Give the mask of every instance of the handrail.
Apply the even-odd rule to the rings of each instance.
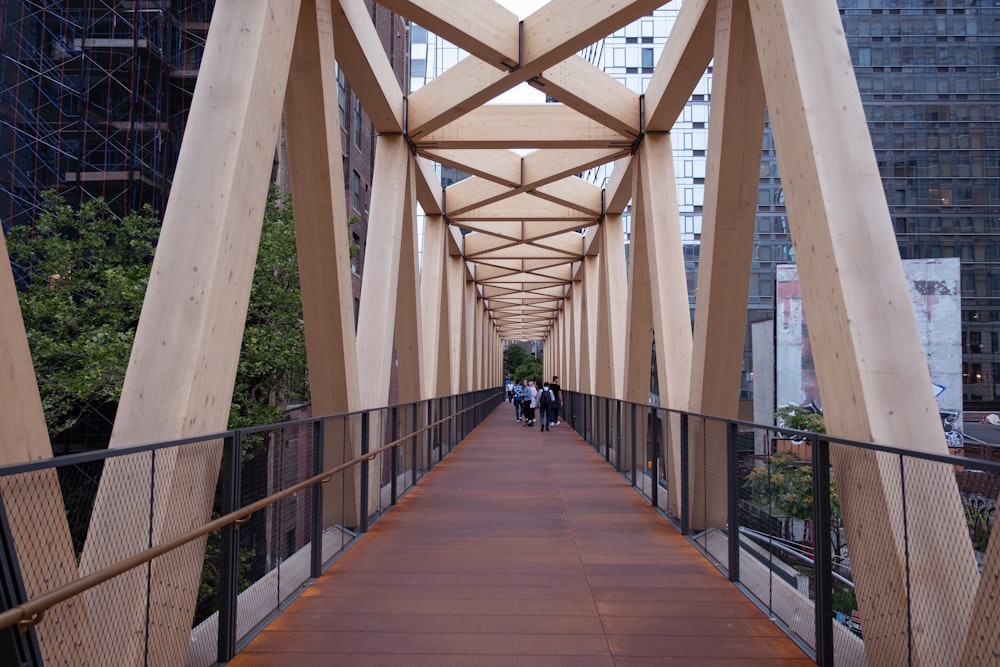
[[[419,428],[372,451],[301,481],[291,486],[222,516],[200,527],[86,575],[35,598],[0,613],[0,630],[16,625],[21,634],[43,620],[46,611],[54,606],[143,564],[233,523],[237,528],[259,510],[309,487],[329,481],[332,477],[376,456],[450,420],[456,419],[467,412],[471,411],[492,400],[494,395],[483,400]],[[334,415],[323,419],[351,415]]]

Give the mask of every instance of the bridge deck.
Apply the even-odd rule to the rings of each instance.
[[[598,666],[675,665],[810,665],[814,664],[618,476],[593,450],[564,423],[545,433],[516,424],[510,404],[505,403],[366,535],[228,664],[240,667],[346,665]]]

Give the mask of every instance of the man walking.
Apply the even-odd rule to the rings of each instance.
[[[561,388],[558,383],[559,379],[559,375],[554,375],[551,382],[548,386],[554,397],[550,407],[550,414],[549,421],[551,425],[559,425],[559,414],[563,399],[561,392]]]
[[[540,416],[540,431],[548,431],[551,421],[552,407],[554,404],[553,396],[548,382],[543,382],[543,386],[539,393],[538,404]]]

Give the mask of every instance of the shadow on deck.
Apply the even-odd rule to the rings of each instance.
[[[559,424],[546,433],[515,422],[510,404],[504,403],[425,479],[230,662],[233,666],[395,665],[626,666],[660,664],[683,665],[809,665],[815,664],[654,510],[568,426]]]

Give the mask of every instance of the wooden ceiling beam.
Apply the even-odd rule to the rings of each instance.
[[[633,21],[647,15],[662,4],[664,0],[636,0],[632,2],[617,2],[590,0],[552,0],[522,21],[520,66],[508,73],[500,72],[491,65],[476,58],[466,58],[410,96],[408,133],[414,140],[436,130],[521,83],[540,75],[543,71],[568,58],[580,50]]]
[[[462,171],[469,174],[510,187],[516,187],[520,185],[522,180],[522,160],[520,155],[513,151],[498,149],[456,150],[418,149],[419,153],[436,162]]]
[[[681,8],[657,64],[645,94],[646,131],[669,132],[707,68],[713,55],[715,32],[716,0],[687,0]]]
[[[477,58],[505,71],[516,67],[519,62],[519,17],[493,0],[478,0],[474,3],[461,3],[448,0],[379,0],[379,4],[401,15],[470,53]]]
[[[575,55],[543,71],[541,75],[531,80],[530,84],[550,97],[588,116],[619,133],[635,137],[641,132],[640,114],[640,99],[638,94],[579,55]]]
[[[418,150],[446,148],[463,149],[502,148],[513,149],[549,148],[623,148],[632,146],[634,138],[614,131],[569,107],[559,104],[496,105],[481,106],[446,125],[415,140]]]
[[[336,0],[332,5],[332,29],[338,65],[342,70],[378,133],[395,134],[404,132],[404,96],[372,20],[363,0]],[[363,52],[367,57],[356,57]]]

